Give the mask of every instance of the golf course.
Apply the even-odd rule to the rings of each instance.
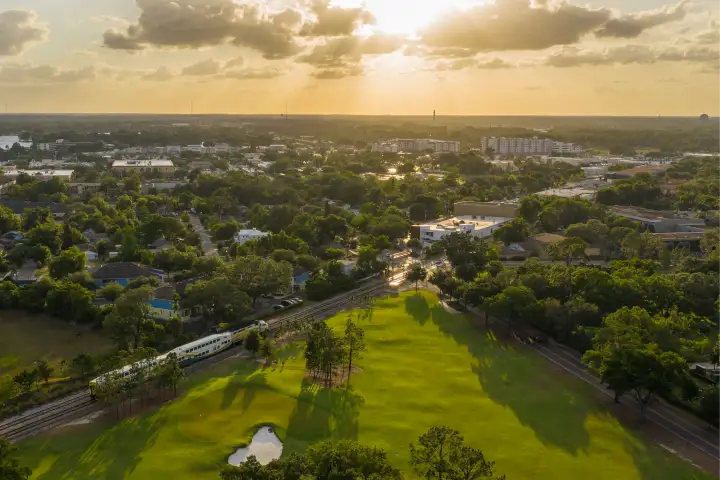
[[[137,479],[216,480],[223,465],[236,448],[247,443],[261,425],[271,425],[284,444],[283,454],[299,451],[320,440],[348,438],[387,449],[391,461],[411,479],[408,444],[434,425],[445,425],[461,431],[468,445],[481,449],[487,458],[496,462],[496,472],[507,475],[507,479],[681,480],[714,478],[627,429],[608,413],[586,383],[549,369],[545,360],[526,348],[510,348],[460,314],[446,310],[432,292],[409,292],[376,301],[365,319],[356,321],[365,332],[367,350],[356,363],[360,370],[350,377],[350,388],[325,389],[305,381],[303,344],[290,344],[277,353],[285,362],[265,369],[257,361],[230,359],[194,375],[186,382],[178,398],[160,408],[116,422],[113,413],[92,423],[66,427],[20,443],[20,462],[33,469],[32,479]],[[343,329],[348,313],[342,313],[327,321],[333,327]]]

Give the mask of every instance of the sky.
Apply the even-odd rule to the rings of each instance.
[[[593,0],[587,3],[552,0],[0,0],[0,102],[12,113],[283,113],[286,103],[290,114],[371,114],[424,115],[436,110],[439,115],[712,115],[720,115],[720,3],[715,0]]]

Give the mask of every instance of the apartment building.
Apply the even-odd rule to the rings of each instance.
[[[175,171],[175,167],[172,161],[168,159],[159,159],[145,160],[132,159],[128,160],[115,160],[112,165],[112,170],[118,172],[124,173],[137,172],[173,173]]]
[[[490,237],[495,230],[502,225],[512,220],[512,218],[502,217],[482,217],[466,215],[468,216],[459,216],[435,223],[414,225],[411,227],[410,236],[419,239],[424,247],[428,246],[440,240],[444,237],[453,233],[469,233],[474,236],[481,238]]]
[[[535,137],[531,138],[483,137],[481,141],[481,148],[483,152],[492,149],[496,155],[508,156],[525,155],[549,155],[553,153],[578,153],[584,151],[583,147],[572,143],[559,142],[549,139],[543,139]]]
[[[459,153],[460,143],[457,141],[453,141],[430,139],[393,139],[382,142],[377,142],[372,144],[372,151],[381,152],[424,152],[429,150],[438,153]]]

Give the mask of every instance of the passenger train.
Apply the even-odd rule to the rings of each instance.
[[[131,375],[134,370],[143,369],[150,371],[173,353],[177,356],[179,364],[184,366],[193,362],[219,353],[237,344],[241,343],[250,330],[257,329],[261,332],[267,331],[268,327],[267,322],[261,320],[252,326],[232,332],[227,332],[210,335],[180,346],[157,357],[141,360],[104,374],[94,379],[89,382],[90,395],[94,398],[96,386],[111,376],[118,375],[125,378]]]

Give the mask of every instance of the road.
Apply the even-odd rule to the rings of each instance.
[[[217,249],[213,243],[211,237],[202,224],[199,217],[194,214],[190,214],[190,222],[193,228],[199,235],[201,239],[201,247],[203,251],[206,256],[213,256],[218,254]]]

